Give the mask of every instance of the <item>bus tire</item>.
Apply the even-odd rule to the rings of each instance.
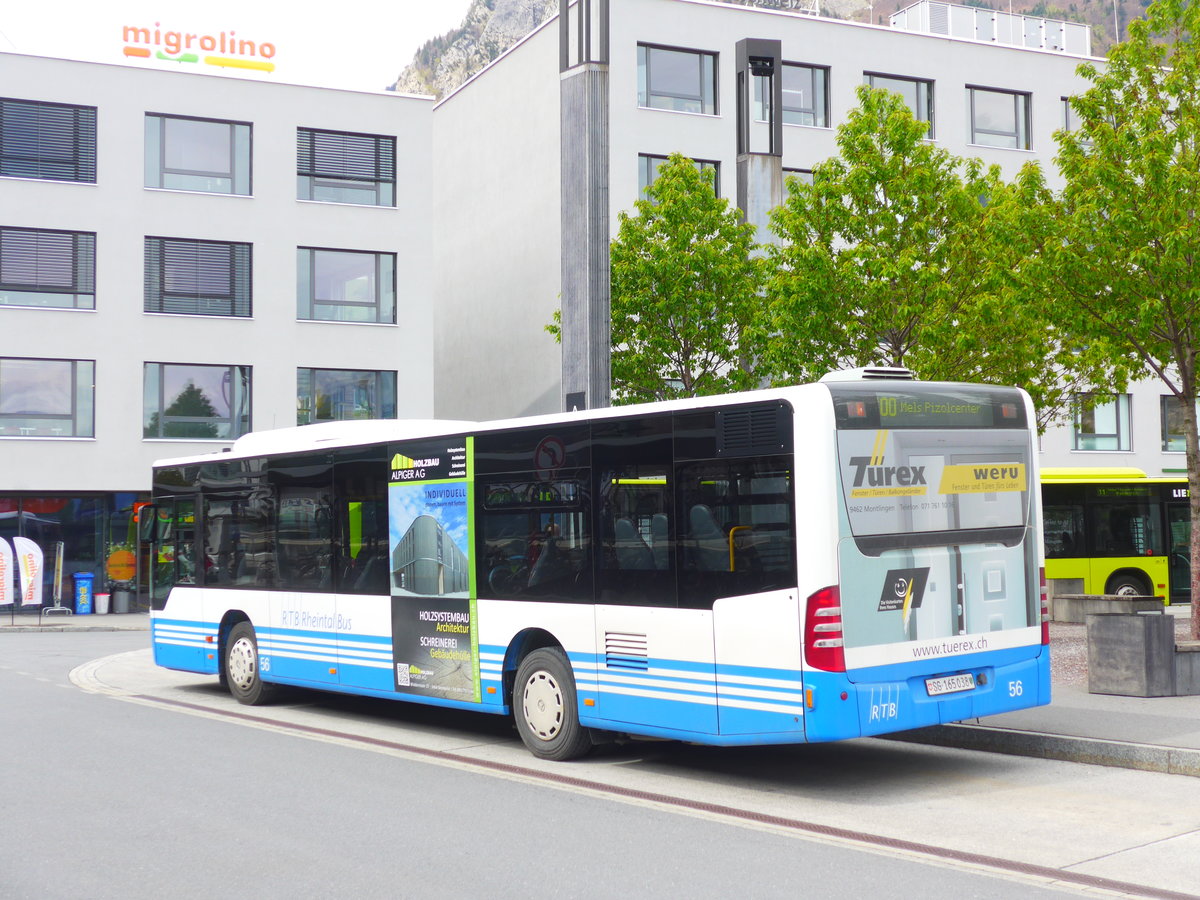
[[[1142,577],[1131,574],[1120,574],[1111,578],[1106,588],[1106,593],[1121,596],[1148,596],[1153,594]]]
[[[558,647],[543,647],[528,654],[519,664],[513,691],[513,710],[516,727],[526,747],[538,758],[556,761],[564,761],[581,757],[588,753],[592,746],[590,731],[579,723],[577,694],[572,672],[566,655]]]
[[[257,640],[253,625],[244,621],[235,625],[230,632],[226,645],[223,669],[228,690],[235,699],[245,705],[262,705],[271,701],[275,695],[277,686],[263,682],[260,676]]]

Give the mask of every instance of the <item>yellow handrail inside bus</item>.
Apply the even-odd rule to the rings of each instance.
[[[728,536],[729,558],[729,572],[735,571],[734,554],[734,541],[736,532],[743,530],[752,530],[752,526],[733,526],[730,530]]]

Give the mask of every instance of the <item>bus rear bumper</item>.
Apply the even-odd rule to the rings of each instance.
[[[925,670],[906,675],[889,671],[890,678],[870,678],[868,673],[858,673],[853,683],[842,673],[805,672],[805,684],[813,688],[813,708],[805,718],[806,738],[810,741],[825,741],[877,735],[982,717],[1050,703],[1051,686],[1048,648],[1042,647],[1039,652],[984,654],[955,661],[955,667],[944,671]],[[934,679],[971,674],[974,687],[937,694]]]

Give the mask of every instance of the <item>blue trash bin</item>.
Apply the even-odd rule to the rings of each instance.
[[[74,585],[75,605],[74,609],[75,613],[80,615],[91,614],[93,610],[93,592],[94,574],[89,572],[73,572]]]

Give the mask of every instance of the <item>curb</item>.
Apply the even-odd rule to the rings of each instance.
[[[1034,757],[1189,776],[1200,777],[1200,750],[1091,738],[1012,730],[978,725],[951,724],[916,729],[882,737],[892,740]]]
[[[11,633],[69,632],[119,632],[123,631],[138,632],[148,632],[150,628],[146,627],[95,626],[67,625],[56,624],[43,626],[29,625],[18,625],[12,626],[0,625],[0,635]]]

